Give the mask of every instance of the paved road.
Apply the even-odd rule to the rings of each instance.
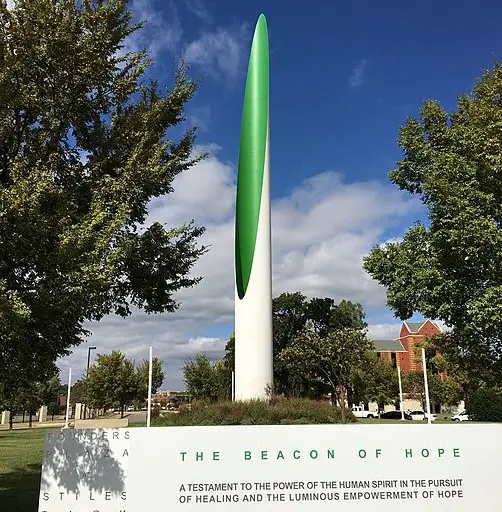
[[[127,412],[125,413],[125,417],[129,419],[129,424],[134,423],[142,422],[146,422],[146,418],[147,412],[145,411],[130,411],[132,412]]]

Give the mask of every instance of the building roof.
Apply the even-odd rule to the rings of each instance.
[[[422,326],[425,322],[418,323],[414,322],[404,322],[410,332],[415,333],[419,331]]]
[[[371,340],[375,347],[375,352],[406,352],[403,346],[399,340]]]
[[[403,322],[405,326],[406,326],[410,333],[418,333],[421,328],[425,323],[429,321],[431,323],[441,332],[442,330],[438,324],[429,320],[425,320],[422,322],[411,322],[405,321]]]

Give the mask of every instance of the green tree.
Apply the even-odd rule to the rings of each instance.
[[[334,300],[330,298],[313,298],[307,304],[305,318],[311,322],[314,330],[322,337],[336,330],[344,328],[349,328],[362,330],[368,326],[364,320],[365,315],[360,304],[346,300],[342,300],[339,304],[335,304]]]
[[[336,397],[342,411],[342,419],[345,419],[345,391],[350,385],[350,379],[352,367],[361,365],[367,351],[372,347],[361,330],[346,328],[340,329],[323,337],[319,336],[315,329],[309,325],[304,331],[294,339],[292,343],[283,350],[279,356],[286,366],[299,373],[308,381],[317,382],[325,386],[331,391],[333,403]]]
[[[429,396],[431,404],[431,410],[433,410],[438,406],[454,406],[458,404],[463,396],[463,392],[461,386],[451,378],[442,379],[437,373],[427,371],[429,391]],[[420,401],[425,412],[426,410],[426,400],[424,376],[422,371],[412,371],[403,377],[403,391],[411,398]]]
[[[290,343],[292,339],[302,331],[306,324],[307,318],[306,314],[308,303],[307,298],[299,292],[293,293],[284,293],[274,298],[272,304],[273,326],[273,342],[274,356],[276,356]]]
[[[435,101],[425,101],[419,119],[408,119],[400,134],[399,143],[404,152],[404,157],[390,174],[391,180],[400,188],[418,196],[428,211],[428,225],[419,222],[410,228],[402,240],[374,248],[364,262],[365,269],[379,282],[387,288],[387,303],[399,318],[407,319],[417,312],[428,318],[439,318],[453,329],[441,337],[440,350],[446,358],[463,368],[472,376],[482,376],[486,382],[501,383],[502,367],[502,230],[502,182],[499,175],[502,162],[500,126],[502,122],[502,107],[500,101],[502,86],[502,66],[498,64],[483,74],[469,94],[459,97],[455,112],[449,114]]]
[[[143,78],[150,61],[144,52],[124,54],[127,38],[142,26],[132,24],[125,0],[82,1],[72,0],[18,0],[10,10],[0,1],[0,201],[0,379],[27,368],[42,381],[46,360],[53,361],[81,342],[86,333],[84,325],[87,320],[98,320],[107,314],[130,315],[130,304],[151,313],[171,312],[178,306],[173,294],[180,289],[195,285],[200,279],[189,274],[194,263],[205,249],[197,245],[203,230],[190,223],[171,229],[156,222],[146,225],[149,200],[172,192],[173,179],[198,161],[192,155],[196,131],[188,129],[177,141],[173,129],[183,120],[185,104],[195,94],[198,84],[189,78],[185,67],[180,68],[170,89]]]
[[[223,369],[221,370],[223,382],[222,386],[226,389],[226,395],[230,398],[232,398],[232,375],[235,369],[235,333],[233,332],[225,346],[225,354],[223,360]]]
[[[61,409],[59,400],[62,388],[60,378],[58,373],[45,382],[42,383],[40,389],[41,405],[47,405],[48,410],[48,414],[54,415],[55,414],[59,414]]]
[[[457,406],[462,399],[466,397],[465,392],[460,383],[458,383],[454,378],[448,377],[441,381],[441,404],[445,406]]]
[[[472,392],[468,397],[466,404],[466,410],[470,419],[475,421],[502,422],[502,395],[500,389],[490,388],[483,388]]]
[[[228,376],[228,370],[224,360],[217,360],[213,366],[213,370],[215,374],[215,379],[218,396],[218,399],[222,400],[226,400],[231,399],[232,395],[231,380],[231,375],[229,383]]]
[[[216,361],[213,365],[205,353],[198,353],[194,359],[186,361],[183,368],[184,379],[187,389],[188,394],[198,400],[207,400],[216,401],[223,398],[229,398],[228,393],[228,383],[226,377],[225,366],[223,361]]]
[[[76,381],[71,387],[70,398],[70,403],[73,407],[77,403],[86,403],[87,400],[86,387],[87,382],[86,379]],[[67,391],[67,384],[65,388]]]
[[[360,365],[356,365],[351,368],[350,386],[348,390],[349,394],[349,403],[353,403],[357,404],[361,403],[375,402],[379,405],[379,410],[383,409],[385,405],[395,403],[399,396],[399,386],[397,370],[393,369],[390,363],[378,357],[374,350],[368,350],[364,355],[364,357]]]
[[[281,352],[288,347],[297,336],[302,333],[308,324],[312,330],[321,337],[325,337],[329,334],[344,328],[349,328],[361,330],[365,328],[364,315],[361,305],[344,299],[337,305],[332,298],[314,298],[309,300],[300,292],[294,293],[284,293],[273,299],[273,332],[274,358],[274,387],[276,392],[290,396],[320,396],[323,390],[318,381],[306,380],[303,373],[293,366],[286,364],[286,359],[280,357]]]
[[[98,355],[95,362],[89,369],[88,376],[86,380],[86,392],[88,403],[91,408],[102,409],[107,409],[116,406],[121,407],[121,418],[124,418],[124,410],[126,406],[131,404],[138,396],[139,392],[139,381],[137,372],[133,361],[126,358],[122,352],[118,351],[114,351],[108,355]]]
[[[10,428],[12,428],[12,421],[15,414],[31,410],[32,414],[40,404],[40,393],[42,386],[41,382],[49,382],[58,372],[55,363],[42,356],[38,362],[33,361],[33,364],[26,368],[22,368],[18,360],[13,363],[11,367],[12,371],[0,376],[0,410],[7,410],[11,412]],[[25,360],[33,360],[32,357],[27,356]]]
[[[139,392],[138,399],[144,402],[148,395],[149,369],[149,362],[146,358],[137,369]],[[158,359],[157,357],[152,357],[152,386],[151,390],[152,394],[156,393],[164,381],[165,375],[162,369],[163,361]]]
[[[288,396],[306,396],[319,397],[323,391],[322,387],[317,382],[307,381],[303,378],[303,374],[285,363],[280,354],[305,328],[309,322],[313,330],[321,336],[325,336],[330,332],[345,328],[350,328],[362,330],[366,328],[365,315],[360,304],[345,300],[336,305],[332,298],[314,298],[309,300],[300,292],[284,293],[273,299],[272,304],[273,335],[274,371],[274,392]],[[225,348],[225,361],[228,385],[231,389],[231,373],[234,368],[235,352],[235,336],[233,332]]]

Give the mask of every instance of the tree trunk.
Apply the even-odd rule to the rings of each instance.
[[[30,410],[29,415],[29,426],[31,429],[32,425],[32,413]]]
[[[23,411],[23,417],[22,421],[24,424],[25,420],[25,411]]]
[[[11,412],[10,416],[9,417],[9,430],[12,430],[13,428],[13,416],[14,412]]]
[[[125,407],[123,404],[121,407],[121,419],[124,418],[124,411]]]

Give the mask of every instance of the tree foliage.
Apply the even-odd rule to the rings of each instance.
[[[361,330],[366,329],[365,315],[360,304],[343,299],[338,305],[332,298],[314,298],[309,300],[300,292],[294,293],[284,293],[274,298],[272,302],[274,373],[274,391],[285,396],[309,396],[318,397],[323,393],[324,389],[319,383],[305,380],[302,373],[295,368],[285,364],[284,360],[279,357],[282,351],[290,345],[296,336],[302,333],[308,324],[312,330],[320,336],[324,336],[339,329],[346,328]],[[228,388],[231,386],[231,373],[234,369],[235,353],[235,337],[233,332],[226,346],[224,360],[227,371],[226,376]]]
[[[132,305],[151,313],[171,312],[178,307],[172,293],[200,281],[189,274],[193,264],[205,249],[196,244],[203,230],[190,223],[172,229],[156,223],[146,226],[149,200],[172,192],[172,179],[198,161],[192,155],[195,132],[189,129],[176,141],[171,131],[184,119],[183,109],[198,87],[188,76],[186,68],[180,68],[170,90],[143,78],[150,61],[144,52],[129,54],[124,52],[127,38],[141,26],[133,26],[124,0],[85,1],[69,0],[17,0],[11,10],[0,1],[0,222],[0,381],[7,375],[30,371],[41,381],[49,364],[82,340],[85,320],[98,320],[111,313],[127,316]]]
[[[454,379],[450,378],[443,379],[436,373],[427,370],[429,392],[429,396],[432,408],[434,405],[455,406],[460,402],[463,397],[463,392],[461,387]],[[403,391],[407,394],[409,398],[415,399],[421,403],[424,411],[426,410],[426,398],[424,376],[423,371],[410,371],[403,379]]]
[[[87,399],[86,390],[86,378],[81,380],[77,380],[71,387],[70,396],[70,403],[73,407],[77,403],[86,403]],[[68,385],[64,386],[67,392],[67,386]]]
[[[110,354],[106,355],[98,355],[95,362],[89,369],[88,376],[85,381],[86,396],[89,407],[97,409],[107,409],[118,406],[121,408],[121,417],[123,417],[125,406],[129,405],[140,395],[140,383],[136,369],[133,361],[126,358],[122,352],[118,351],[114,351]]]
[[[466,402],[466,410],[470,419],[476,421],[502,422],[502,394],[500,389],[488,388],[482,388],[471,393]]]
[[[374,249],[364,262],[365,269],[386,288],[388,304],[400,319],[410,318],[416,311],[429,318],[439,318],[453,329],[442,336],[441,351],[448,359],[464,368],[473,376],[482,372],[485,380],[501,383],[502,364],[502,183],[500,179],[502,127],[502,66],[498,64],[483,74],[470,93],[459,98],[456,110],[449,115],[436,101],[426,101],[418,119],[408,119],[400,134],[399,143],[404,152],[404,158],[390,174],[391,180],[401,189],[419,196],[428,211],[428,225],[418,222],[408,230],[402,241],[389,243]]]
[[[345,300],[337,304],[331,297],[309,299],[299,292],[294,293],[284,293],[273,299],[273,332],[274,358],[274,387],[276,392],[290,396],[320,396],[324,390],[317,380],[305,379],[305,374],[296,367],[286,363],[286,359],[281,357],[281,353],[290,345],[296,337],[303,334],[306,328],[322,338],[341,329],[348,328],[362,331],[367,325],[364,319],[365,315],[360,304]]]
[[[197,400],[205,400],[216,401],[220,399],[228,399],[230,394],[228,387],[227,373],[224,362],[220,360],[212,363],[204,353],[198,353],[194,359],[186,361],[183,368],[184,379],[188,394]]]
[[[335,395],[344,415],[345,405],[345,391],[350,385],[351,368],[358,366],[363,362],[366,352],[371,346],[364,334],[359,330],[348,328],[339,329],[324,336],[320,336],[316,329],[309,326],[302,333],[296,336],[292,342],[280,353],[279,357],[286,367],[293,369],[308,381],[321,383],[331,391],[333,399]]]
[[[149,360],[144,359],[137,369],[139,391],[139,395],[138,399],[146,399],[148,395],[149,371]],[[156,357],[152,357],[152,382],[151,393],[154,394],[161,386],[165,377],[162,367],[163,361]]]
[[[351,372],[349,390],[348,389],[350,402],[356,404],[363,403],[376,402],[381,410],[385,405],[395,403],[399,396],[399,386],[397,370],[393,369],[390,363],[378,357],[374,350],[369,350],[365,353],[361,364],[353,366]]]
[[[0,410],[7,410],[11,412],[11,422],[14,415],[26,411],[33,414],[40,405],[48,405],[51,398],[51,393],[56,387],[55,381],[59,382],[57,375],[58,371],[54,363],[46,361],[43,364],[35,365],[24,370],[17,367],[17,361],[15,366],[16,370],[12,373],[7,373],[0,376]]]

